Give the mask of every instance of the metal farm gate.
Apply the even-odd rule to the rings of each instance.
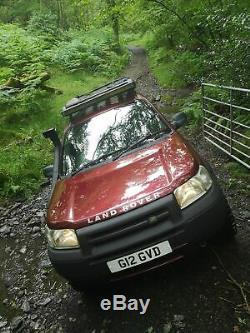
[[[203,120],[203,130],[204,138],[208,141],[246,167],[250,170],[250,93],[250,89],[246,89],[216,85],[207,83],[202,83],[202,98]]]

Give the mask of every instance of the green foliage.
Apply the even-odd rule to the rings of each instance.
[[[9,89],[0,90],[0,106],[3,112],[1,113],[0,120],[5,121],[7,125],[16,116],[22,114],[24,109],[26,113],[27,111],[36,109],[39,110],[39,106],[36,99],[45,93],[37,90],[35,81],[42,75],[46,68],[41,59],[41,55],[43,48],[42,43],[36,38],[30,35],[23,29],[15,25],[0,25],[0,84],[4,84],[12,88]]]
[[[247,28],[250,22],[250,14],[246,12],[239,12],[237,13],[233,12],[232,4],[228,4],[224,9],[217,9],[214,14],[207,17],[207,21],[209,20],[210,27],[214,27],[216,36],[222,35],[212,40],[210,38],[210,49],[208,53],[206,61],[204,63],[208,70],[215,69],[207,75],[208,80],[213,80],[238,86],[249,86],[250,82],[248,73],[249,69],[249,32]]]
[[[28,25],[27,27],[29,31],[35,35],[41,35],[46,39],[52,39],[56,37],[58,37],[59,32],[60,32],[57,25],[57,19],[56,15],[51,13],[52,12],[36,12],[35,11],[29,20]]]
[[[8,108],[4,118],[0,119],[0,145],[1,149],[0,160],[0,197],[7,197],[28,196],[39,189],[39,186],[44,180],[42,173],[43,167],[52,163],[53,153],[53,148],[50,142],[42,137],[42,131],[51,127],[56,127],[61,134],[65,125],[60,113],[62,106],[73,96],[81,94],[107,82],[107,78],[100,76],[96,77],[83,72],[67,73],[57,70],[51,69],[52,77],[49,84],[61,89],[65,93],[61,95],[51,95],[37,96],[35,100],[36,104],[28,110],[25,108],[20,110]]]
[[[0,21],[4,22],[5,23],[13,22],[21,24],[26,24],[29,18],[32,14],[33,12],[38,10],[40,6],[40,0],[28,0],[30,1],[24,0],[1,0],[0,5]]]
[[[9,147],[8,146],[4,149],[0,159],[0,195],[5,196],[28,196],[38,187],[38,183],[41,182],[41,170],[44,164],[50,162],[50,151],[47,144],[42,139],[34,138],[31,136],[24,141]]]
[[[23,29],[15,25],[10,24],[8,25],[0,25],[0,66],[9,68],[12,75],[17,76],[22,76],[28,75],[35,72],[41,72],[45,70],[45,66],[41,61],[41,55],[43,51],[43,46],[41,41],[37,38],[29,34]]]
[[[187,98],[186,99],[182,107],[181,106],[181,111],[185,112],[187,114],[188,118],[188,122],[194,126],[196,126],[201,123],[202,116],[201,101],[201,91],[200,89],[196,91],[189,97]]]
[[[59,42],[55,47],[51,49],[51,62],[69,71],[83,70],[88,72],[99,73],[109,76],[117,76],[128,61],[128,52],[124,50],[123,54],[118,54],[114,51],[112,42],[110,36],[110,34],[107,30],[106,34],[105,31],[102,36],[98,36],[95,40],[89,37],[89,33],[82,33],[82,36],[78,34],[71,32],[70,37],[74,37]]]
[[[65,34],[64,39],[57,41],[56,45],[48,47],[47,42],[44,41],[43,34],[48,35],[47,27],[44,31],[39,30],[41,21],[37,18],[30,21],[29,29],[36,27],[36,33],[40,31],[41,35],[34,35],[15,25],[0,25],[0,65],[3,69],[0,79],[3,81],[11,76],[16,77],[20,79],[24,79],[30,75],[38,77],[46,70],[47,65],[54,64],[71,71],[82,69],[91,73],[101,73],[105,75],[112,76],[117,75],[128,60],[128,53],[124,51],[122,54],[117,54],[113,49],[111,38],[111,34],[107,32],[101,35],[94,41],[89,36],[89,34],[82,32],[79,36],[79,32]],[[42,18],[47,19],[48,15]]]
[[[191,51],[187,51],[180,53],[173,50],[169,51],[162,47],[155,51],[150,48],[149,53],[151,56],[150,62],[152,70],[158,79],[160,84],[164,87],[173,88],[179,88],[196,85],[199,85],[203,72],[202,64],[203,62],[203,57],[199,56],[195,53]]]
[[[0,120],[0,197],[28,196],[37,189],[43,180],[42,169],[47,164],[52,162],[52,147],[41,135],[42,131],[50,127],[62,128],[64,124],[59,112],[63,105],[74,96],[85,92],[107,82],[111,78],[118,76],[128,60],[128,51],[117,54],[114,50],[111,33],[107,30],[104,34],[94,29],[89,33],[85,31],[72,31],[56,36],[56,27],[53,15],[42,13],[29,19],[27,28],[20,27],[16,24],[0,24],[0,85],[0,105],[1,109]],[[61,90],[62,94],[53,94],[51,86]],[[49,88],[43,83],[48,81]],[[94,41],[94,35],[99,37]]]
[[[223,170],[224,169],[229,173],[230,177],[225,185],[229,187],[228,188],[232,189],[237,188],[238,191],[245,194],[249,194],[250,173],[249,173],[245,167],[236,162],[231,161],[227,163],[223,166]]]
[[[81,0],[67,1],[27,0],[3,0],[0,4],[0,85],[9,85],[8,89],[0,87],[0,146],[1,150],[0,161],[0,196],[28,195],[37,188],[42,179],[41,167],[51,161],[50,146],[39,136],[42,130],[55,125],[62,129],[63,123],[58,111],[67,100],[119,75],[129,59],[128,53],[124,48],[124,44],[133,43],[147,47],[150,58],[150,64],[161,85],[168,88],[199,87],[202,81],[211,81],[223,84],[249,87],[249,3],[245,0],[204,1],[192,0],[164,0],[158,1],[150,0],[109,0],[105,1]],[[200,91],[198,90],[180,106],[186,112],[193,123],[199,123],[201,117],[200,104]],[[53,89],[46,87],[45,83],[62,91],[62,95],[53,94]],[[236,102],[247,106],[246,102],[239,97]],[[214,92],[220,98],[226,97]]]
[[[169,0],[155,1],[140,1],[141,15],[137,17],[137,28],[141,23],[143,31],[150,31],[151,36],[147,43],[153,70],[162,85],[170,87],[182,87],[190,84],[198,86],[202,80],[215,82],[227,85],[249,87],[250,83],[248,74],[250,61],[249,56],[249,26],[250,20],[249,3],[243,0],[237,1],[209,1],[209,5],[205,2],[199,1]],[[135,28],[131,22],[131,32],[134,33]],[[138,7],[138,2],[134,7]]]
[[[1,67],[0,76],[0,85],[6,82],[9,78],[10,76],[11,78],[14,74],[14,70],[12,68],[6,67]]]
[[[45,93],[41,91],[37,91],[36,86],[39,82],[37,81],[43,74],[46,68],[46,66],[41,56],[44,50],[45,46],[39,38],[28,33],[24,29],[12,24],[5,25],[1,24],[0,27],[0,83],[11,87],[14,89],[0,90],[0,107],[4,110],[10,111],[6,114],[0,115],[8,121],[17,113],[21,114],[23,110],[27,111],[37,109],[39,110],[39,106],[36,99]]]

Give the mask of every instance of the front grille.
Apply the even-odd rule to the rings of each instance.
[[[131,248],[134,252],[143,245],[148,246],[152,243],[165,239],[167,235],[173,237],[180,232],[177,221],[181,213],[178,205],[173,195],[169,195],[160,199],[159,199],[144,206],[115,217],[107,221],[97,223],[81,229],[77,230],[77,235],[82,249],[84,253],[90,255],[92,259],[99,259],[107,257],[110,259],[119,255],[125,255],[130,252]]]
[[[164,207],[163,211],[158,213],[157,211],[149,216],[145,216],[145,218],[141,220],[142,219],[136,219],[135,221],[131,221],[125,225],[122,226],[118,225],[116,227],[117,230],[112,230],[108,233],[103,235],[93,235],[93,237],[89,240],[90,244],[98,244],[110,241],[114,241],[116,239],[120,239],[141,231],[154,226],[155,225],[167,221],[165,220],[169,217],[169,213],[167,209]]]

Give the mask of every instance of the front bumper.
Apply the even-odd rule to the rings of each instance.
[[[210,239],[224,224],[226,220],[228,212],[228,208],[226,200],[222,192],[215,179],[211,189],[201,198],[183,210],[180,209],[173,194],[164,197],[142,207],[113,218],[108,221],[88,226],[76,231],[81,248],[69,250],[57,250],[50,248],[48,250],[50,259],[54,267],[58,273],[70,281],[91,281],[95,280],[112,281],[145,271],[183,257],[184,249],[188,244],[196,244]],[[116,273],[111,273],[106,263],[109,261],[154,245],[164,240],[168,240],[173,250],[172,253],[160,258],[144,264]]]

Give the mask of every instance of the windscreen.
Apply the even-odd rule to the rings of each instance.
[[[75,125],[68,130],[65,135],[63,153],[63,172],[65,176],[74,172],[84,165],[96,160],[103,156],[112,156],[126,148],[131,146],[144,137],[153,133],[161,131],[166,131],[167,133],[171,131],[152,108],[149,104],[142,100],[136,100],[128,105],[112,109],[97,115],[80,124]]]

